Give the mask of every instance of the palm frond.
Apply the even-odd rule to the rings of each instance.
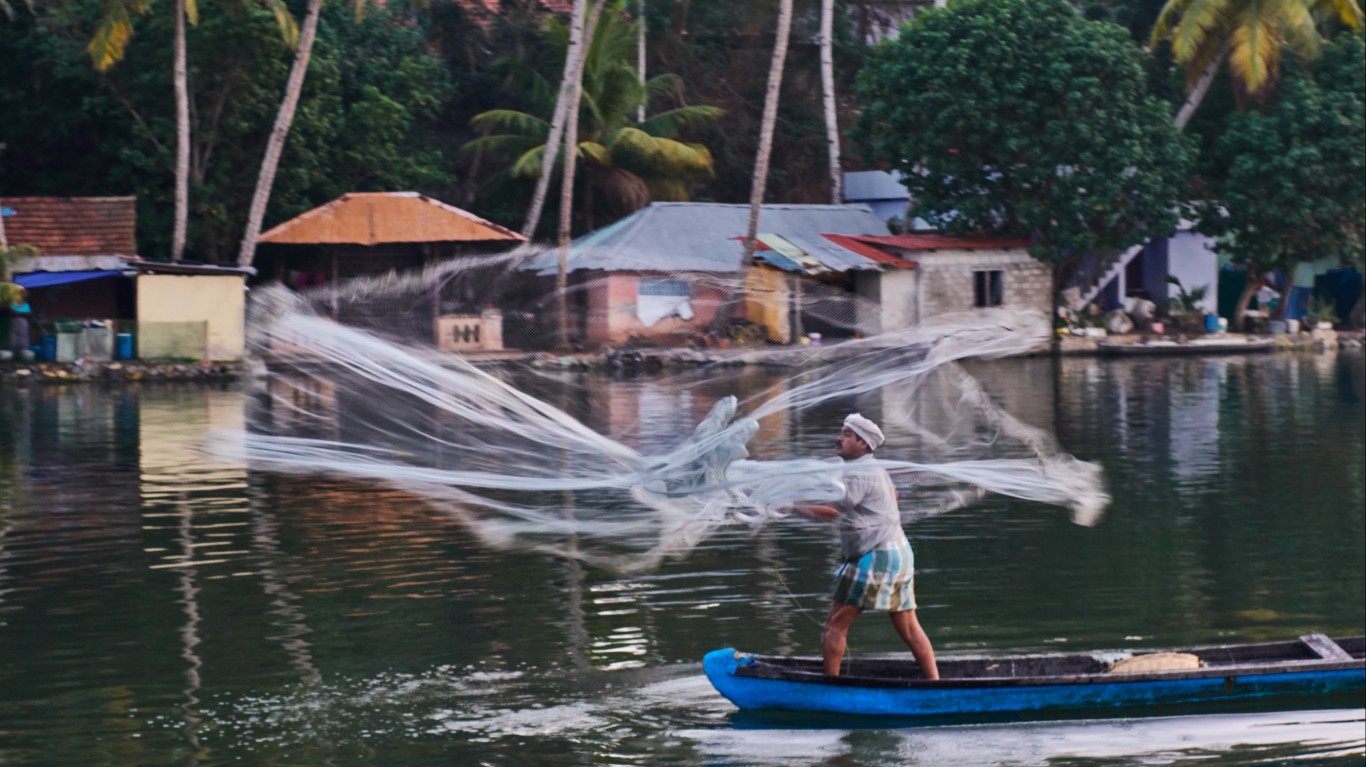
[[[1230,67],[1235,80],[1246,93],[1253,95],[1261,94],[1273,80],[1278,67],[1279,49],[1281,41],[1273,19],[1247,16],[1239,20],[1240,24],[1234,28],[1231,38]]]
[[[197,26],[199,18],[199,14],[196,0],[184,0],[184,4],[186,17],[191,26]]]
[[[640,129],[654,136],[674,138],[682,131],[714,122],[725,114],[725,110],[711,106],[699,105],[683,107],[657,114],[640,124]]]
[[[1187,7],[1196,0],[1170,0],[1161,8],[1150,35],[1149,45],[1154,46],[1163,40],[1168,39],[1179,21],[1184,17]]]
[[[1335,16],[1350,28],[1358,30],[1362,28],[1364,20],[1362,7],[1357,0],[1312,0],[1311,8],[1314,12],[1328,16]]]
[[[290,49],[297,49],[299,31],[296,19],[290,12],[284,0],[265,0],[266,7],[270,10],[276,21],[277,26],[284,42]]]
[[[541,145],[525,151],[508,169],[508,174],[513,177],[539,177],[543,169],[545,146]]]
[[[461,146],[459,152],[462,156],[485,155],[518,157],[533,149],[544,147],[544,142],[533,137],[506,135],[494,135],[475,138]]]
[[[1203,54],[1208,55],[1209,48],[1218,48],[1229,27],[1233,13],[1228,0],[1192,0],[1171,36],[1173,56],[1179,63],[1188,64]]]
[[[1301,0],[1281,0],[1276,10],[1279,21],[1278,25],[1284,42],[1289,49],[1306,58],[1315,58],[1320,50],[1321,38],[1312,12],[1308,5]]]
[[[681,98],[685,88],[685,82],[681,76],[671,73],[666,73],[649,78],[645,84],[648,97],[652,99],[657,97],[668,98]]]
[[[481,113],[471,118],[470,127],[482,133],[491,133],[498,131],[539,138],[543,141],[549,136],[549,125],[546,121],[524,112],[506,109],[496,109]]]
[[[611,153],[606,146],[596,142],[587,141],[578,143],[578,156],[587,159],[600,166],[608,166],[612,164],[611,159]]]
[[[149,7],[149,0],[107,0],[102,5],[102,12],[100,22],[93,37],[87,46],[87,50],[97,71],[106,71],[124,57],[127,44],[133,33],[133,18],[145,14]]]

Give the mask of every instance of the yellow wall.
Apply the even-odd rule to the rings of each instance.
[[[772,269],[751,268],[745,284],[745,315],[748,320],[765,328],[768,340],[780,343],[791,343],[791,334],[789,308],[789,278],[787,273]]]
[[[168,275],[144,274],[137,277],[137,319],[139,324],[138,357],[161,356],[194,357],[201,351],[204,358],[215,360],[243,359],[245,351],[245,294],[243,277],[231,275]],[[203,344],[185,344],[171,340],[175,328],[197,322],[207,323]]]

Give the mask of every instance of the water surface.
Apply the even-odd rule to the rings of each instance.
[[[199,447],[209,435],[240,428],[263,400],[244,386],[144,385],[18,389],[0,391],[0,763],[17,765],[350,764],[419,765],[1272,764],[1294,759],[1359,765],[1366,751],[1366,717],[1360,709],[924,727],[747,717],[713,692],[700,671],[700,656],[721,645],[778,653],[816,653],[835,548],[829,529],[806,520],[723,530],[686,558],[629,578],[544,554],[491,550],[453,515],[404,492],[334,479],[267,474],[205,459]],[[1129,649],[1292,638],[1302,633],[1359,634],[1366,630],[1366,414],[1361,355],[1274,355],[1193,359],[1025,359],[978,364],[973,370],[1011,413],[1055,433],[1067,451],[1104,464],[1115,502],[1098,526],[1077,527],[1063,510],[998,498],[907,525],[917,556],[921,618],[940,653]],[[747,368],[634,381],[571,373],[526,383],[599,430],[650,451],[678,443],[719,396],[764,392],[789,374]],[[898,399],[874,393],[764,425],[752,446],[761,457],[827,454],[843,414],[853,408],[879,419]],[[850,634],[855,653],[901,650],[885,620],[867,615]],[[337,430],[347,432],[348,402],[338,400]]]

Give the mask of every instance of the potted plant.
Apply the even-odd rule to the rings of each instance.
[[[1209,285],[1197,286],[1187,290],[1176,276],[1168,275],[1163,280],[1176,287],[1177,295],[1168,298],[1164,304],[1164,312],[1173,326],[1184,332],[1195,333],[1204,332],[1204,313],[1201,305],[1207,296]]]

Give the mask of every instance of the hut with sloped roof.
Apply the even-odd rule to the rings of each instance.
[[[254,262],[263,280],[275,280],[297,290],[340,285],[354,278],[409,271],[463,256],[496,253],[527,241],[522,235],[459,208],[415,192],[357,193],[348,194],[269,229],[261,237]],[[349,303],[344,310],[335,299],[331,311],[358,325],[381,327],[394,318],[385,314],[401,310],[406,321],[416,315],[430,316],[432,337],[442,348],[453,351],[495,350],[501,348],[501,319],[483,305],[489,297],[445,286],[419,298],[424,307]],[[425,334],[425,330],[413,326],[406,330]]]
[[[566,262],[581,324],[577,333],[589,345],[617,346],[634,343],[674,343],[705,335],[743,279],[744,319],[761,329],[763,340],[786,344],[807,333],[846,338],[860,331],[856,285],[860,275],[915,268],[915,263],[844,235],[886,236],[888,227],[865,205],[767,204],[761,209],[753,270],[742,269],[743,241],[748,229],[749,206],[740,204],[656,202],[617,222],[577,239],[569,250]],[[558,252],[551,250],[529,261],[526,268],[548,277],[559,272]]]

